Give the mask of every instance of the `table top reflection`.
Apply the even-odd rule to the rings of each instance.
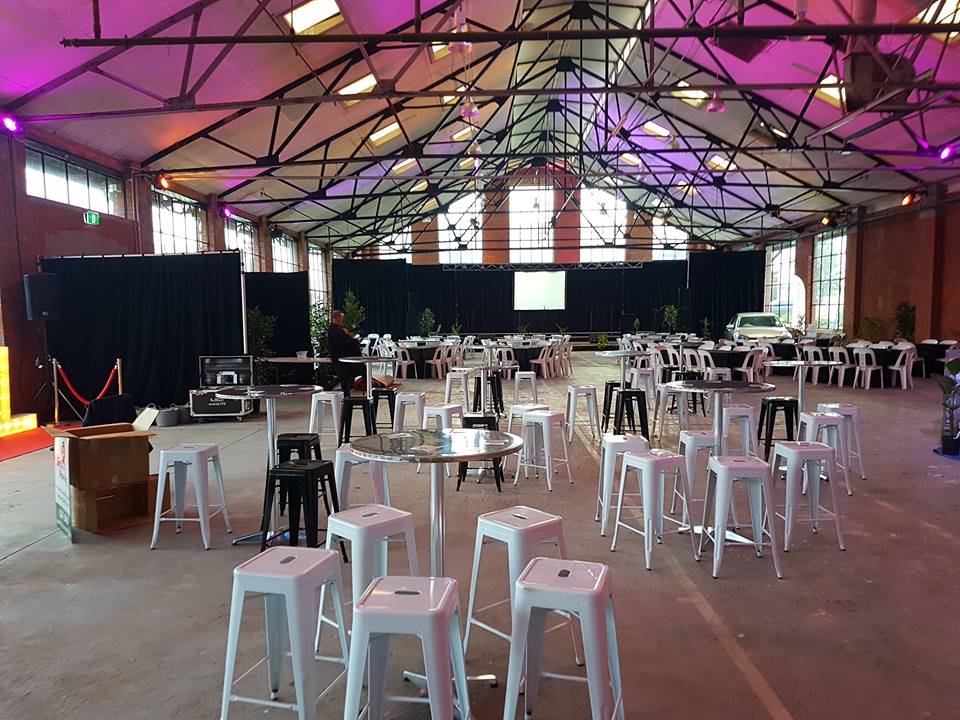
[[[366,436],[351,442],[352,451],[357,455],[366,459],[389,462],[415,462],[438,463],[493,459],[517,452],[523,444],[521,438],[509,433],[476,429],[455,428],[439,431],[410,430]]]
[[[749,393],[756,392],[769,392],[777,388],[772,383],[761,383],[733,380],[692,380],[690,381],[675,381],[664,384],[667,388],[674,391],[696,393],[719,392]]]
[[[795,359],[793,360],[783,359],[765,361],[763,365],[771,367],[831,367],[844,364],[838,360],[805,360]]]
[[[253,400],[266,398],[267,399],[297,396],[322,392],[325,388],[315,385],[283,384],[275,385],[257,385],[232,387],[220,389],[215,393],[217,398],[232,399],[246,399]]]

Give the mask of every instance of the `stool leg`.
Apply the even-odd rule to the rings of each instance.
[[[337,435],[338,447],[340,446],[342,433],[341,426],[343,411],[343,401],[337,396],[331,403],[331,412],[334,428]]]
[[[163,500],[165,493],[169,463],[165,461],[160,464],[158,473],[157,492],[155,507],[154,523],[152,539],[150,545],[150,549],[154,549],[157,543],[162,512]]]
[[[568,431],[568,441],[572,441],[574,427],[576,414],[576,396],[573,394],[568,392],[567,397],[565,418],[567,419]]]
[[[849,448],[846,436],[839,428],[834,427],[830,429],[830,433],[833,437],[835,445],[837,448],[837,457],[843,459],[843,464],[841,467],[845,486],[848,496],[852,496],[852,489],[849,478],[849,467],[850,463]]]
[[[194,484],[197,508],[202,540],[205,549],[210,549],[209,490],[209,486],[208,467],[206,462],[197,462],[193,468]]]
[[[382,719],[386,682],[386,671],[389,654],[389,635],[372,636],[369,645],[368,673],[367,678],[368,696],[368,720],[378,720]]]
[[[545,427],[540,425],[543,442],[544,462],[546,469],[546,479],[548,491],[552,492],[552,481],[554,473],[554,466],[552,442],[553,431],[552,426],[548,425]]]
[[[526,690],[524,694],[524,705],[527,715],[532,715],[537,701],[537,695],[540,689],[540,681],[543,669],[543,648],[546,629],[547,611],[541,608],[531,608],[530,615],[530,623],[527,633],[527,659],[525,671],[526,683]]]
[[[376,434],[376,428],[369,405],[363,405],[362,410],[365,430],[368,436],[371,435]]]
[[[863,455],[860,422],[851,418],[847,420],[853,425],[853,432],[856,445],[856,451],[861,479],[865,480],[866,478],[865,471],[863,465]]]
[[[392,429],[394,433],[402,430],[406,403],[400,403],[396,410],[394,417]]]
[[[453,720],[453,697],[451,679],[450,636],[446,626],[434,626],[431,633],[422,636],[421,641],[423,652],[431,718],[435,720]]]
[[[611,552],[616,551],[616,545],[618,540],[619,528],[622,523],[621,519],[622,515],[623,500],[629,468],[624,462],[621,470],[620,483],[618,492],[614,531],[611,546]],[[639,473],[639,469],[634,471]]]
[[[281,685],[282,669],[284,661],[284,636],[287,626],[285,598],[281,595],[269,594],[264,596],[265,618],[265,626],[267,641],[267,670],[272,700],[277,699]]]
[[[620,670],[618,646],[616,634],[613,599],[612,595],[607,601],[605,611],[605,621],[608,649],[608,663],[614,696],[614,704],[619,703],[619,709],[617,713],[618,720],[625,720],[625,711],[623,706],[622,687]]]
[[[569,482],[573,484],[574,482],[570,468],[568,452],[568,444],[566,438],[566,433],[563,432],[562,426],[560,435],[563,452],[564,465],[567,473]]]
[[[701,531],[698,544],[698,549],[695,558],[699,561],[701,557],[704,543],[708,536],[708,523],[710,506],[714,499],[715,489],[715,474],[710,471],[708,466],[706,478],[706,488],[702,518]],[[714,528],[714,537],[716,537],[716,531]]]
[[[828,464],[828,481],[832,504],[832,508],[837,535],[838,545],[841,550],[845,550],[845,545],[842,533],[840,507],[837,501],[836,483],[834,481],[833,473]]]
[[[517,602],[513,608],[510,650],[504,707],[503,720],[516,720],[516,714],[521,682],[524,671],[528,631],[530,626],[530,617],[531,609],[524,604]]]
[[[593,720],[608,720],[613,714],[613,699],[610,684],[609,664],[610,660],[610,649],[608,645],[605,608],[592,607],[581,613],[581,618],[587,674],[587,680],[591,704],[591,716]]]
[[[370,636],[364,620],[360,617],[355,619],[353,626],[347,674],[343,716],[344,720],[356,720],[360,713],[360,703],[369,649]]]
[[[308,432],[313,433],[319,432],[317,429],[318,425],[318,411],[321,410],[319,398],[311,397],[311,407],[308,428]]]
[[[775,422],[776,411],[772,407],[766,417],[765,435],[764,442],[764,459],[767,460],[769,459]]]
[[[818,462],[806,463],[808,476],[808,480],[813,482],[808,482],[809,492],[809,507],[811,522],[812,533],[817,534],[819,530],[819,519],[820,499],[821,475],[826,474],[828,484],[832,479],[832,473],[828,463]]]
[[[728,514],[732,491],[731,482],[727,477],[717,477],[715,485],[714,526],[714,542],[713,577],[717,578],[722,563]]]
[[[644,438],[649,438],[649,424],[647,412],[646,396],[645,395],[636,399],[641,432]]]
[[[601,522],[601,536],[606,536],[608,525],[608,521],[613,489],[613,480],[615,469],[617,455],[615,450],[610,449],[603,452],[601,465],[600,494],[597,505],[597,515],[596,519]]]
[[[587,406],[591,431],[591,436],[595,438],[599,436],[599,420],[597,406],[597,401],[595,392],[587,395]]]
[[[419,573],[414,529],[411,521],[410,525],[405,531],[405,542],[407,550],[409,571],[411,576],[417,576]]]
[[[776,539],[775,525],[774,498],[772,490],[772,485],[770,476],[768,475],[762,479],[762,485],[763,503],[766,509],[767,521],[768,526],[771,530],[770,535],[770,543],[776,575],[778,579],[782,579],[780,560]]]
[[[230,525],[225,495],[222,469],[219,454],[212,459],[215,478],[217,485],[225,528],[227,533],[233,533]]]
[[[582,667],[584,663],[582,649],[582,643],[578,643],[576,631],[572,613],[561,612],[559,613],[567,618],[569,624],[575,657],[575,664]],[[558,557],[565,560],[568,556],[566,550],[565,539],[561,525],[559,529],[557,538],[558,550]],[[515,580],[511,580],[511,584],[515,586]],[[531,552],[530,557],[536,553]]]
[[[750,510],[754,544],[757,557],[762,557],[763,545],[763,500],[762,485],[750,480],[748,486],[748,502]],[[771,535],[775,530],[775,526],[770,526]]]
[[[464,632],[463,643],[464,654],[467,651],[473,619],[480,565],[482,554],[483,535],[478,531],[475,540],[474,553],[468,601],[468,607],[467,620]],[[512,596],[514,584],[511,580],[510,590]]]
[[[234,582],[232,592],[225,663],[220,720],[228,720],[230,700],[232,693],[233,680],[239,641],[239,635],[242,617],[244,592],[238,584]]]
[[[354,407],[347,408],[343,416],[343,421],[341,426],[340,439],[340,444],[349,443],[351,434],[352,418],[354,411]]]
[[[273,510],[273,504],[276,491],[276,483],[270,476],[268,471],[266,481],[260,531],[261,535],[261,540],[260,551],[262,552],[266,549],[267,539],[271,522],[271,518]]]
[[[641,503],[643,507],[644,541],[645,565],[647,570],[651,570],[651,565],[655,528],[657,521],[656,513],[657,501],[657,487],[660,473],[637,471],[641,494]]]
[[[305,493],[302,485],[298,482],[293,483],[285,482],[287,488],[289,503],[289,510],[288,514],[289,526],[288,532],[290,537],[288,541],[290,546],[298,546],[300,530],[300,516]]]
[[[450,619],[448,631],[449,639],[449,652],[452,662],[457,704],[460,718],[470,718],[470,706],[468,685],[465,664],[465,651],[461,635],[459,613],[455,611]]]
[[[386,467],[385,463],[378,461],[369,461],[369,467],[374,493],[374,498],[376,503],[390,506],[389,487]]]
[[[182,518],[184,517],[186,484],[187,476],[187,463],[176,461],[173,463],[174,479],[175,507],[176,519],[175,524],[176,532],[180,533],[183,527]]]
[[[792,541],[792,535],[796,508],[800,502],[802,482],[802,470],[798,463],[787,463],[786,474],[786,499],[784,545],[784,551],[788,552]],[[778,470],[780,457],[775,455],[773,468],[775,477]]]
[[[531,384],[534,403],[539,403],[537,380],[536,376],[530,379]]]
[[[317,611],[314,588],[307,588],[302,591],[293,593],[286,597],[287,611],[288,633],[292,665],[300,720],[316,720],[316,685],[314,667],[315,657],[308,638],[314,638],[315,630],[314,623],[317,617]]]

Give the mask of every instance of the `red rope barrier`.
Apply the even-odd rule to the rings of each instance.
[[[71,392],[79,401],[85,405],[89,405],[91,401],[83,397],[74,387],[70,381],[62,367],[58,365],[57,369],[64,383]],[[104,397],[107,391],[115,378],[117,370],[115,365],[111,371],[103,388],[95,399],[98,400]]]

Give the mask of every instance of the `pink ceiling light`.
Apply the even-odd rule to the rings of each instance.
[[[726,111],[726,106],[724,102],[717,91],[714,91],[711,97],[705,106],[705,111],[712,113],[722,113]]]
[[[223,218],[227,219],[231,219],[234,214],[231,208],[227,206],[223,206],[221,209],[221,214]]]
[[[941,162],[946,162],[954,158],[955,154],[955,149],[950,146],[943,146],[938,153],[938,157]]]
[[[7,132],[12,133],[18,133],[21,128],[20,122],[12,116],[8,115],[2,115],[0,118],[0,123]]]

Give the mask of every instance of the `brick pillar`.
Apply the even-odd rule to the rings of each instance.
[[[126,212],[128,217],[137,223],[137,243],[140,253],[151,254],[155,252],[153,233],[153,214],[152,210],[153,196],[153,184],[150,178],[138,175],[134,175],[131,180],[125,181],[127,206]]]
[[[257,239],[260,247],[261,263],[260,272],[273,272],[273,263],[272,242],[270,230],[266,217],[262,216],[256,220],[257,230]]]
[[[509,219],[509,194],[505,189],[498,191],[489,191],[484,194],[483,218],[482,222],[483,232],[483,264],[504,264],[509,263],[509,238],[510,234]]]
[[[554,230],[554,263],[578,263],[580,259],[580,213],[578,209],[580,200],[579,190],[573,189],[574,178],[565,175],[560,177],[562,188],[554,188],[554,216],[556,220]]]
[[[221,217],[219,199],[215,194],[210,194],[207,199],[207,220],[206,225],[207,241],[207,245],[210,250],[217,251],[221,251],[226,250],[225,235],[225,219]]]
[[[425,223],[414,223],[411,227],[413,258],[413,264],[420,265],[439,265],[438,232],[437,219],[435,217]]]
[[[300,232],[293,235],[296,245],[296,253],[298,269],[300,271],[309,271],[309,260],[308,243],[303,232]]]
[[[627,226],[630,230],[630,238],[621,241],[626,243],[625,261],[631,263],[652,261],[652,254],[653,232],[649,217],[642,216],[638,217],[633,210],[627,209]]]
[[[811,325],[814,321],[812,309],[813,305],[813,271],[814,237],[804,237],[799,239],[796,244],[795,263],[795,275],[799,277],[805,288],[805,306],[804,311],[805,325]]]

